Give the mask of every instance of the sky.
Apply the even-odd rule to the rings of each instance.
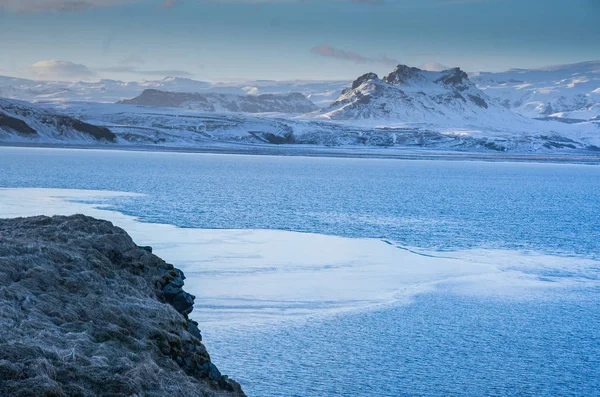
[[[435,69],[458,66],[467,71],[502,71],[511,68],[530,68],[600,59],[600,0],[84,0],[0,0],[0,74],[25,78],[59,80],[98,80],[104,78],[123,80],[154,80],[170,76],[210,81],[271,80],[309,79],[314,80],[348,80],[370,71],[385,75],[398,63]]]

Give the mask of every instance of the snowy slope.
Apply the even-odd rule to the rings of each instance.
[[[281,94],[240,95],[209,93],[182,93],[147,89],[140,95],[132,99],[119,101],[120,104],[129,104],[146,106],[169,107],[174,107],[205,112],[230,112],[253,113],[278,113],[301,114],[317,110],[316,106],[303,95],[299,93]]]
[[[78,141],[91,143],[98,142],[116,142],[116,135],[106,128],[86,123],[66,115],[58,114],[52,111],[42,109],[34,105],[24,102],[0,98],[0,140],[7,141]]]
[[[581,63],[555,66],[537,69],[514,69],[500,73],[477,73],[472,76],[472,80],[488,95],[496,100],[507,108],[531,118],[550,117],[562,118],[565,122],[569,119],[588,120],[600,118],[600,61],[593,61]]]
[[[90,123],[107,127],[117,135],[119,144],[202,147],[252,145],[302,145],[338,147],[389,148],[393,147],[418,149],[427,148],[460,151],[489,151],[535,153],[554,151],[591,150],[600,150],[600,135],[596,134],[594,138],[573,139],[549,130],[539,133],[525,133],[509,136],[487,131],[458,132],[445,129],[437,129],[422,127],[360,125],[352,122],[340,122],[314,117],[288,117],[231,113],[206,113],[182,109],[139,106],[135,105],[86,103],[77,103],[47,104],[41,105],[67,114]],[[562,127],[573,127],[561,123],[537,122],[544,124],[555,124]]]

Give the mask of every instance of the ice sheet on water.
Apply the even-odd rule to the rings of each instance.
[[[554,256],[528,252],[480,249],[448,252],[428,251],[399,245],[392,241],[373,239],[362,239],[274,230],[239,230],[179,228],[171,225],[140,222],[134,217],[105,209],[111,199],[133,194],[121,192],[54,189],[0,189],[0,217],[7,217],[80,213],[108,220],[125,229],[139,245],[152,245],[155,253],[183,270],[187,276],[186,289],[197,297],[193,315],[205,324],[211,322],[249,324],[366,309],[387,304],[410,302],[414,296],[435,290],[458,294],[490,295],[513,299],[548,299],[556,289],[596,288],[600,286],[600,262],[576,257]]]

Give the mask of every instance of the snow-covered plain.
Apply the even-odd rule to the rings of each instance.
[[[315,234],[270,230],[240,230],[177,228],[171,225],[139,222],[136,218],[103,208],[110,199],[135,194],[119,192],[60,189],[19,189],[1,188],[0,193],[0,217],[84,214],[110,221],[126,230],[139,245],[152,245],[156,254],[183,270],[187,276],[186,289],[197,297],[193,316],[204,324],[221,323],[249,326],[276,321],[288,321],[309,316],[322,316],[398,303],[409,303],[417,295],[441,290],[464,295],[504,297],[518,300],[548,296],[555,290],[569,288],[598,288],[600,280],[593,276],[600,263],[594,260],[505,250],[468,250],[441,253],[404,247],[387,240],[348,238]],[[570,277],[560,277],[563,272],[568,272]]]

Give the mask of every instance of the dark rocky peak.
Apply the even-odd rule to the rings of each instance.
[[[351,89],[355,89],[365,82],[373,80],[377,80],[379,78],[377,74],[373,73],[367,73],[357,78],[352,84]]]
[[[442,76],[435,82],[440,82],[447,85],[458,85],[462,84],[467,80],[469,80],[467,74],[459,68],[458,67],[442,71]]]
[[[384,82],[397,85],[405,83],[410,80],[417,78],[421,76],[422,70],[414,67],[410,67],[405,65],[398,65],[392,72],[383,78]]]

